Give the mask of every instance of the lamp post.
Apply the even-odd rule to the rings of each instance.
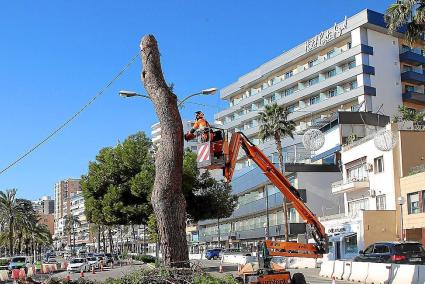
[[[213,95],[216,93],[217,89],[217,88],[214,87],[212,88],[205,89],[193,94],[187,96],[181,100],[178,100],[178,102],[177,106],[180,108],[182,107],[185,101],[192,97],[200,95]],[[122,90],[120,91],[119,92],[119,96],[126,98],[135,97],[141,97],[145,98],[150,99],[150,97],[146,95],[140,94],[136,92],[132,91]]]
[[[405,239],[403,231],[403,205],[405,202],[405,198],[403,196],[399,196],[397,199],[398,206],[399,204],[400,206],[400,220],[401,224],[400,229],[401,227],[400,235],[401,241],[404,241]]]

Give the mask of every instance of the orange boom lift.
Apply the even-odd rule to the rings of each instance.
[[[271,256],[318,258],[328,252],[328,241],[324,227],[306,205],[300,197],[299,192],[292,186],[288,180],[274,165],[260,149],[249,141],[249,139],[241,132],[232,133],[230,144],[227,139],[227,134],[225,130],[216,128],[208,128],[197,133],[198,141],[198,157],[197,155],[198,168],[211,170],[222,169],[226,182],[230,182],[233,176],[240,147],[244,150],[247,156],[254,161],[268,178],[280,191],[292,205],[309,226],[315,244],[310,244],[291,242],[264,240],[261,259],[259,259],[260,268],[257,271],[244,279],[244,283],[255,284],[253,283],[274,284],[301,284],[305,283],[304,275],[298,273],[294,274],[291,281],[290,273],[282,269],[278,270],[274,270],[271,266]],[[218,137],[222,138],[219,140],[215,139]]]

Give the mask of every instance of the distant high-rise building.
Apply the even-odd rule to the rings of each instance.
[[[159,146],[161,137],[161,127],[159,121],[151,126],[151,130],[152,142],[157,148]],[[195,140],[191,140],[193,141],[184,141],[184,148],[192,151],[196,151],[197,149],[197,144]],[[195,122],[188,120],[184,120],[182,121],[183,125],[183,131],[184,133],[189,132]]]
[[[50,196],[43,196],[37,200],[33,201],[32,202],[33,207],[36,212],[41,215],[42,214],[53,214],[54,212],[54,200],[52,200]]]

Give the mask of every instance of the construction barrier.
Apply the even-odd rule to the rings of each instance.
[[[368,271],[369,271],[365,281],[366,283],[377,284],[387,284],[388,282],[391,278],[391,264],[383,263],[369,263]]]
[[[221,262],[228,263],[239,264],[243,264],[243,265],[250,262],[254,262],[257,260],[256,257],[251,256],[235,255],[223,255]]]
[[[309,268],[316,268],[317,260],[314,258],[310,258],[292,257],[288,257],[290,258],[286,258],[286,268],[296,269]]]
[[[336,279],[342,279],[342,275],[344,274],[344,267],[345,269],[344,261],[338,260],[337,259],[334,263],[334,270],[332,274],[332,278],[333,277]]]
[[[327,260],[329,261],[324,261],[322,262],[320,271],[319,275],[323,277],[331,278],[334,270],[334,265],[335,261]]]
[[[357,282],[362,282],[364,283],[368,275],[369,267],[369,263],[367,262],[352,262],[351,265],[351,273],[348,280],[350,281]]]
[[[8,281],[9,279],[8,270],[0,270],[0,281]]]
[[[351,274],[352,266],[352,262],[350,261],[344,261],[344,270],[343,274],[341,278],[343,280],[348,280]]]
[[[422,284],[425,282],[421,281],[418,281],[418,277],[419,267],[424,265],[419,265],[397,264],[392,264],[391,267],[391,281],[388,283],[395,284]]]

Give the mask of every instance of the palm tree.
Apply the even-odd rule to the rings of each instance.
[[[388,7],[385,14],[385,20],[388,26],[389,33],[394,33],[398,28],[406,27],[406,38],[409,44],[410,45],[423,39],[425,30],[425,0],[399,0],[393,4]]]
[[[71,238],[70,234],[72,233],[73,238],[72,253],[76,253],[74,252],[75,248],[75,227],[77,226],[81,226],[81,222],[77,216],[69,214],[70,215],[65,216],[64,220],[65,230],[66,231],[68,235],[70,240],[71,240]]]
[[[264,111],[260,113],[260,127],[259,138],[263,141],[268,138],[273,138],[275,142],[278,154],[280,166],[282,174],[284,174],[284,165],[281,141],[288,136],[294,139],[293,134],[295,127],[295,122],[287,119],[288,113],[284,107],[275,103],[271,105],[266,105]],[[288,231],[289,233],[288,214],[288,209],[285,196],[283,198],[283,211],[285,223],[285,240],[289,242],[289,238]]]
[[[26,215],[25,208],[27,206],[23,206],[23,200],[16,198],[16,194],[17,190],[15,189],[6,190],[6,192],[0,191],[0,215],[6,224],[5,228],[8,232],[9,250],[9,254],[13,256],[14,250],[15,233],[14,230],[17,224],[19,224],[18,220],[24,220]]]

